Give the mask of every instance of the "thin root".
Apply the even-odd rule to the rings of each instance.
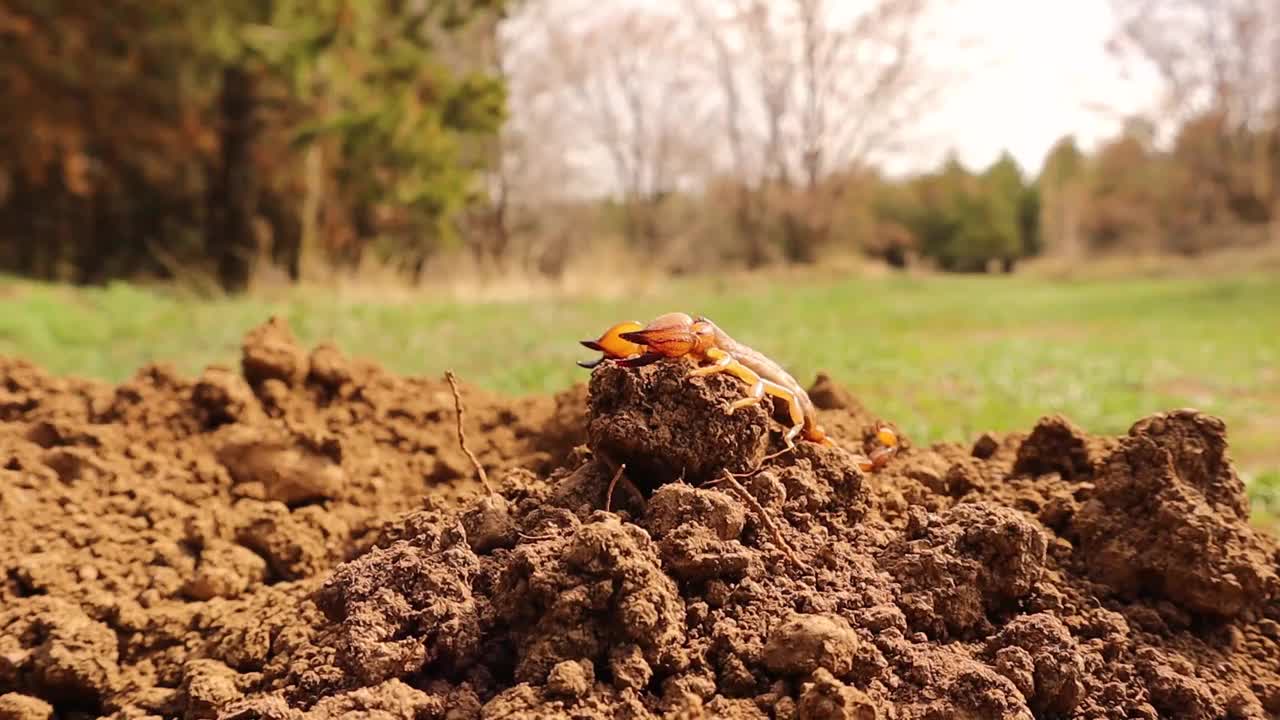
[[[764,471],[768,462],[782,456],[794,451],[798,448],[793,444],[767,455],[763,456],[754,468],[745,472],[739,473],[731,473],[726,469],[725,471],[735,478],[745,479],[754,477]]]
[[[448,370],[445,375],[451,387],[455,404],[457,423],[457,435],[460,447],[467,456],[472,464],[482,485],[491,496],[495,492],[489,483],[487,474],[475,454],[468,448],[464,426],[464,419],[465,411],[455,377],[452,371]]]
[[[771,460],[775,459],[796,450],[796,446],[793,444],[786,446],[780,450],[763,457],[757,467],[750,472],[747,477],[757,474],[764,469],[764,465]]]
[[[641,506],[645,505],[646,500],[644,495],[625,473],[626,463],[615,464],[613,460],[607,457],[602,457],[603,462],[614,472],[608,487],[605,510],[611,513],[613,493],[619,485],[628,490],[633,497],[638,500]]]
[[[607,494],[605,511],[611,512],[613,494],[617,484],[622,477],[626,467],[625,463],[618,466],[609,484]]]
[[[759,518],[763,526],[770,534],[775,542],[791,562],[800,565],[799,561],[790,545],[786,541],[778,527],[773,523],[765,509],[759,503],[736,478],[736,477],[725,468],[722,479],[712,480],[710,484],[726,483],[752,510]]]

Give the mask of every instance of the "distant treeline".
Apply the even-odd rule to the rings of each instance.
[[[108,3],[0,0],[0,230],[0,267],[37,277],[88,283],[114,277],[205,272],[229,291],[245,288],[256,262],[274,262],[297,276],[307,261],[348,262],[375,249],[413,268],[437,247],[455,241],[455,217],[477,198],[476,170],[484,164],[484,147],[502,123],[505,100],[501,82],[491,73],[458,61],[451,45],[464,32],[483,35],[504,9],[496,0],[428,0],[424,2],[323,0],[114,0]]]
[[[905,180],[887,180],[861,155],[836,153],[836,140],[855,146],[864,139],[831,131],[833,117],[877,140],[902,122],[887,99],[894,92],[910,100],[923,70],[900,60],[875,69],[846,62],[830,51],[831,69],[802,61],[824,48],[890,45],[904,58],[921,1],[877,0],[884,32],[851,33],[824,45],[812,0],[737,0],[742,14],[695,23],[695,42],[651,17],[598,23],[580,38],[565,36],[567,23],[523,21],[513,42],[508,15],[534,14],[552,0],[232,0],[215,4],[170,0],[116,0],[111,3],[0,0],[0,271],[84,284],[122,277],[208,278],[227,291],[243,290],[264,265],[297,280],[314,268],[356,267],[370,261],[420,278],[433,259],[451,251],[467,252],[483,264],[555,275],[573,252],[609,241],[675,272],[713,266],[820,262],[828,253],[860,253],[899,266],[925,262],[953,271],[1010,270],[1020,259],[1048,252],[1079,259],[1101,252],[1198,252],[1227,245],[1268,242],[1280,234],[1280,112],[1242,117],[1224,102],[1184,117],[1169,141],[1158,142],[1156,126],[1138,121],[1088,155],[1065,137],[1031,178],[1006,155],[987,168],[968,169],[949,159],[934,172]],[[663,41],[698,52],[723,101],[706,116],[694,116],[707,89],[645,67],[672,54]],[[613,163],[618,188],[612,200],[583,200],[566,158],[591,147]],[[733,48],[778,47],[794,40],[796,65],[786,74]],[[803,27],[806,34],[743,45],[724,41],[730,30],[762,36],[775,27]],[[842,82],[869,82],[869,95],[826,93],[828,108],[801,91]],[[736,116],[753,98],[771,120],[754,135]],[[761,14],[790,8],[803,23],[765,23]],[[729,163],[710,163],[711,145],[727,137]],[[856,120],[883,112],[885,131]]]
[[[1157,148],[1152,125],[1136,120],[1089,155],[1083,154],[1070,136],[1054,145],[1037,177],[1024,179],[1008,156],[975,176],[951,160],[936,172],[896,185],[882,185],[874,203],[877,227],[866,247],[892,257],[904,249],[935,260],[944,269],[971,270],[989,266],[997,259],[1006,269],[1019,258],[1050,252],[1072,260],[1110,253],[1157,253],[1193,255],[1216,249],[1280,243],[1280,189],[1274,184],[1280,176],[1280,129],[1229,129],[1220,114],[1210,112],[1182,124],[1168,149]]]

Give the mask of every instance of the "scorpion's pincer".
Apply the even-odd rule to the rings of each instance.
[[[589,369],[594,368],[607,359],[622,361],[640,356],[644,351],[644,347],[621,337],[627,333],[642,329],[644,325],[635,321],[627,321],[617,324],[607,330],[599,337],[593,340],[581,340],[580,344],[588,348],[602,353],[601,357],[590,361],[579,361],[577,365]]]

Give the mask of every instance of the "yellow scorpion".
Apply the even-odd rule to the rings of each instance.
[[[597,339],[580,341],[585,347],[603,353],[599,359],[578,362],[581,367],[592,369],[607,359],[624,367],[638,367],[666,358],[689,357],[703,364],[689,372],[687,377],[705,376],[721,372],[731,373],[749,385],[747,396],[730,404],[729,413],[759,403],[767,394],[786,401],[792,424],[783,437],[788,448],[794,448],[796,437],[827,446],[834,444],[819,424],[816,409],[806,392],[794,378],[777,363],[760,352],[733,339],[708,318],[677,312],[660,315],[646,325],[633,321],[621,322],[611,327]],[[897,452],[898,438],[889,427],[882,425],[877,428],[876,437],[881,446],[866,457],[859,457],[858,464],[863,471],[879,470]]]

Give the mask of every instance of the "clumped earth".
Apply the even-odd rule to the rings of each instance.
[[[194,380],[151,366],[120,386],[55,377],[21,361],[0,359],[0,718],[521,718],[1250,718],[1280,717],[1280,544],[1249,527],[1247,501],[1220,420],[1189,409],[1141,418],[1122,437],[1091,437],[1061,417],[1047,417],[1025,432],[983,435],[970,444],[911,445],[879,473],[864,477],[849,457],[871,440],[876,418],[829,378],[820,375],[810,392],[839,448],[802,444],[784,455],[771,401],[728,415],[724,409],[744,391],[731,376],[685,379],[681,361],[630,369],[601,365],[586,383],[554,397],[507,400],[463,386],[467,438],[495,489],[488,495],[458,443],[453,397],[445,380],[401,378],[325,344],[305,352],[282,323],[273,320],[247,334],[240,368],[211,367]]]

